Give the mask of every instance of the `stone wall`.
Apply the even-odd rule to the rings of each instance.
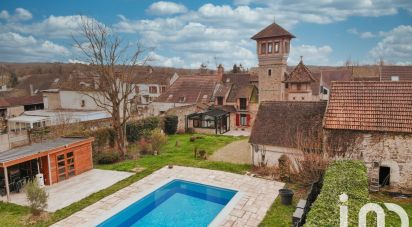
[[[266,101],[279,101],[283,99],[284,93],[284,84],[281,82],[284,78],[284,74],[286,71],[286,65],[278,65],[272,64],[274,65],[262,66],[258,67],[259,83],[259,102]],[[269,70],[271,70],[271,75],[267,75]]]
[[[345,148],[345,157],[352,159],[359,159],[364,160],[367,167],[369,176],[373,175],[373,171],[379,171],[379,168],[373,168],[374,162],[378,162],[381,166],[390,168],[390,186],[397,188],[412,190],[412,134],[392,133],[378,133],[348,131],[344,132],[351,134],[352,138],[351,145]],[[341,130],[327,130],[325,133],[325,147],[331,146],[333,142],[336,150],[336,144],[344,142],[339,139]]]
[[[8,134],[0,134],[0,152],[5,151],[11,148],[9,146],[9,141]]]
[[[265,156],[265,163],[266,161],[268,166],[277,166],[278,164],[278,159],[284,154],[288,156],[291,160],[295,160],[294,159],[302,156],[302,151],[299,150],[299,149],[275,146],[252,145],[251,145],[251,153],[252,161],[253,165],[257,166],[261,161],[262,163],[262,154],[266,155]]]
[[[196,104],[191,104],[193,105],[178,107],[170,109],[165,113],[168,115],[174,115],[178,117],[178,128],[177,126],[178,132],[184,132],[185,128],[185,119],[187,115],[194,113],[197,111],[197,107]]]

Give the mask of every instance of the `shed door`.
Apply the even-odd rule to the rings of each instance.
[[[72,152],[66,152],[68,153],[64,153],[57,155],[57,170],[58,180],[59,182],[69,178],[73,176],[75,176],[75,168],[74,153]]]

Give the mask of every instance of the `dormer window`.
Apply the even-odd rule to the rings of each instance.
[[[185,102],[185,97],[181,96],[183,97],[179,97],[179,102],[181,103]]]
[[[274,52],[277,53],[279,53],[279,42],[275,42],[274,48]]]
[[[273,44],[274,43],[270,42],[268,44],[268,52],[270,55],[273,51]]]
[[[261,43],[261,54],[266,54],[266,43]]]
[[[217,105],[223,105],[223,97],[219,96],[221,97],[217,97]]]
[[[399,81],[399,76],[391,76],[391,81]]]

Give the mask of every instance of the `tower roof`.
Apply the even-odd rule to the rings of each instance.
[[[311,71],[304,65],[303,61],[302,59],[299,63],[290,74],[288,74],[283,82],[301,83],[314,82],[316,81],[312,75]]]
[[[273,23],[262,30],[250,38],[254,40],[265,38],[278,37],[284,37],[295,38],[295,36],[289,32],[279,25],[274,22],[275,23]]]

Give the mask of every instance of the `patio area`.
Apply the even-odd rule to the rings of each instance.
[[[93,169],[82,174],[73,177],[64,181],[54,184],[50,186],[46,186],[46,190],[49,195],[47,211],[53,212],[59,209],[63,208],[92,194],[108,187],[134,174],[133,173],[125,172],[94,169]],[[10,197],[12,203],[26,206],[28,204],[25,193],[12,193]],[[5,196],[0,198],[1,201],[8,201]]]
[[[174,166],[171,170],[166,167],[159,170],[137,182],[105,198],[61,221],[52,226],[95,226],[142,198],[149,193],[173,179],[180,179],[220,187],[237,190],[239,195],[221,216],[217,222],[213,222],[214,226],[258,226],[265,216],[271,205],[278,195],[278,190],[284,187],[284,183],[273,181],[242,175],[212,170],[188,167]]]

